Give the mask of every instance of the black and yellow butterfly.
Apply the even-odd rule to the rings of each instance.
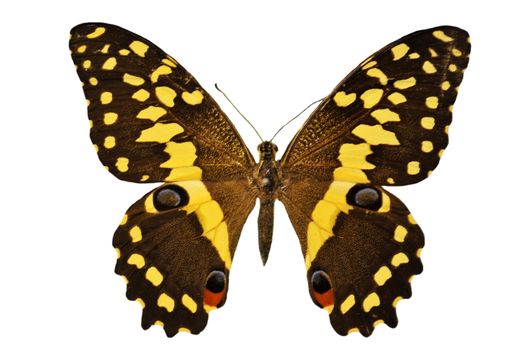
[[[272,238],[274,200],[283,202],[298,236],[305,260],[310,293],[314,303],[328,311],[333,328],[343,336],[355,330],[368,337],[377,324],[383,322],[392,328],[397,325],[396,302],[411,295],[410,278],[422,271],[420,253],[424,243],[423,233],[401,201],[381,187],[412,184],[425,179],[437,165],[447,144],[453,104],[469,58],[470,46],[467,32],[456,27],[444,26],[415,32],[388,45],[368,58],[355,69],[325,98],[296,135],[279,161],[275,160],[277,146],[268,141],[258,146],[260,162],[254,160],[235,128],[213,99],[180,64],[149,41],[117,26],[100,23],[86,23],[71,30],[70,49],[87,98],[92,140],[102,163],[119,179],[134,182],[159,182],[164,183],[130,207],[115,233],[113,242],[118,254],[116,273],[127,279],[127,298],[141,302],[143,309],[142,326],[162,325],[168,337],[182,331],[200,333],[206,325],[209,312],[225,303],[231,264],[244,222],[259,197],[259,245],[263,263],[267,259]]]

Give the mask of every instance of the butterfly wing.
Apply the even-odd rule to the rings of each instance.
[[[371,334],[376,324],[383,322],[394,328],[397,323],[395,305],[400,298],[408,298],[411,294],[409,278],[423,271],[419,255],[424,243],[423,234],[402,202],[379,185],[402,185],[414,183],[426,178],[437,165],[448,140],[447,133],[458,88],[468,61],[470,46],[467,32],[455,27],[438,27],[413,33],[388,45],[363,62],[344,79],[313,113],[287,149],[281,162],[285,186],[280,195],[300,240],[307,268],[311,296],[315,303],[329,311],[332,325],[340,335],[359,330],[365,337]]]
[[[388,45],[371,56],[350,73],[316,109],[289,146],[282,159],[283,167],[296,171],[303,168],[317,168],[317,178],[332,180],[334,169],[340,167],[342,160],[349,170],[338,170],[336,176],[357,182],[381,185],[402,185],[414,183],[426,178],[437,165],[448,140],[448,128],[452,119],[452,107],[467,64],[470,51],[468,33],[458,28],[446,26],[415,32]],[[352,159],[345,159],[346,150],[353,155]]]
[[[235,177],[245,172],[246,167],[255,164],[253,159],[234,127],[213,99],[179,63],[148,40],[117,26],[100,23],[85,23],[71,29],[70,49],[87,101],[91,130],[90,135],[101,161],[113,175],[123,180],[135,182],[159,182],[192,179],[198,177],[219,179]]]
[[[147,328],[153,324],[163,325],[168,337],[180,331],[200,332],[206,325],[208,311],[223,305],[226,298],[229,270],[242,227],[255,202],[256,194],[249,183],[254,160],[231,123],[211,97],[181,65],[148,40],[119,27],[101,23],[87,23],[74,27],[71,32],[70,48],[88,103],[88,113],[91,125],[91,137],[102,163],[119,179],[136,182],[166,182],[130,207],[115,234],[113,243],[118,253],[116,272],[128,280],[127,298],[138,301],[143,305],[142,327]]]

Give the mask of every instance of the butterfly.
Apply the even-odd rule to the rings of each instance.
[[[126,297],[142,304],[142,327],[146,329],[155,324],[162,326],[169,337],[184,331],[197,334],[206,327],[209,312],[225,304],[232,261],[242,228],[257,199],[260,203],[258,222],[260,255],[264,263],[268,257],[272,241],[274,204],[277,199],[283,203],[298,237],[305,261],[309,292],[314,303],[328,312],[332,326],[341,336],[356,331],[368,337],[378,323],[397,326],[396,303],[411,296],[410,279],[423,271],[420,256],[424,243],[423,233],[404,204],[381,186],[400,186],[416,183],[426,178],[437,165],[447,144],[453,104],[469,59],[470,45],[468,33],[460,28],[444,26],[414,32],[382,48],[361,63],[321,102],[292,140],[281,159],[276,161],[277,146],[268,140],[258,145],[259,163],[254,159],[233,125],[214,100],[180,64],[150,41],[118,26],[101,23],[84,23],[71,29],[70,51],[87,100],[91,139],[101,162],[113,175],[124,181],[163,184],[142,197],[128,209],[114,235],[113,244],[117,252],[116,273],[123,276],[127,283]]]

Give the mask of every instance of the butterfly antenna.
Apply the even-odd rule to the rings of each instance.
[[[307,110],[313,105],[322,101],[325,98],[321,98],[311,103],[305,108],[295,116],[277,130],[277,131],[270,140],[269,142],[272,142],[273,140],[281,130],[292,122],[296,119],[303,113]]]
[[[254,126],[240,111],[235,105],[222,90],[218,87],[217,83],[215,83],[215,87],[227,100],[235,109],[241,116],[252,128],[255,132],[261,141],[262,142],[264,142],[263,138],[261,136],[257,130]]]

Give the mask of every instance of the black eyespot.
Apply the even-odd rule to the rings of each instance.
[[[206,289],[213,293],[219,293],[223,291],[225,287],[226,283],[226,278],[225,273],[219,270],[216,270],[211,272],[208,276],[206,284]]]
[[[320,270],[313,272],[311,279],[312,287],[314,291],[320,294],[322,294],[328,291],[332,288],[331,283],[329,277],[327,273],[321,270]]]
[[[360,207],[366,209],[374,210],[378,210],[382,205],[382,199],[381,192],[375,188],[370,186],[357,185],[351,188],[347,194],[346,199],[348,204]]]
[[[186,205],[189,201],[189,197],[186,191],[182,187],[175,185],[168,185],[161,188],[154,194],[154,200],[153,200],[155,208],[160,211],[178,208]]]

